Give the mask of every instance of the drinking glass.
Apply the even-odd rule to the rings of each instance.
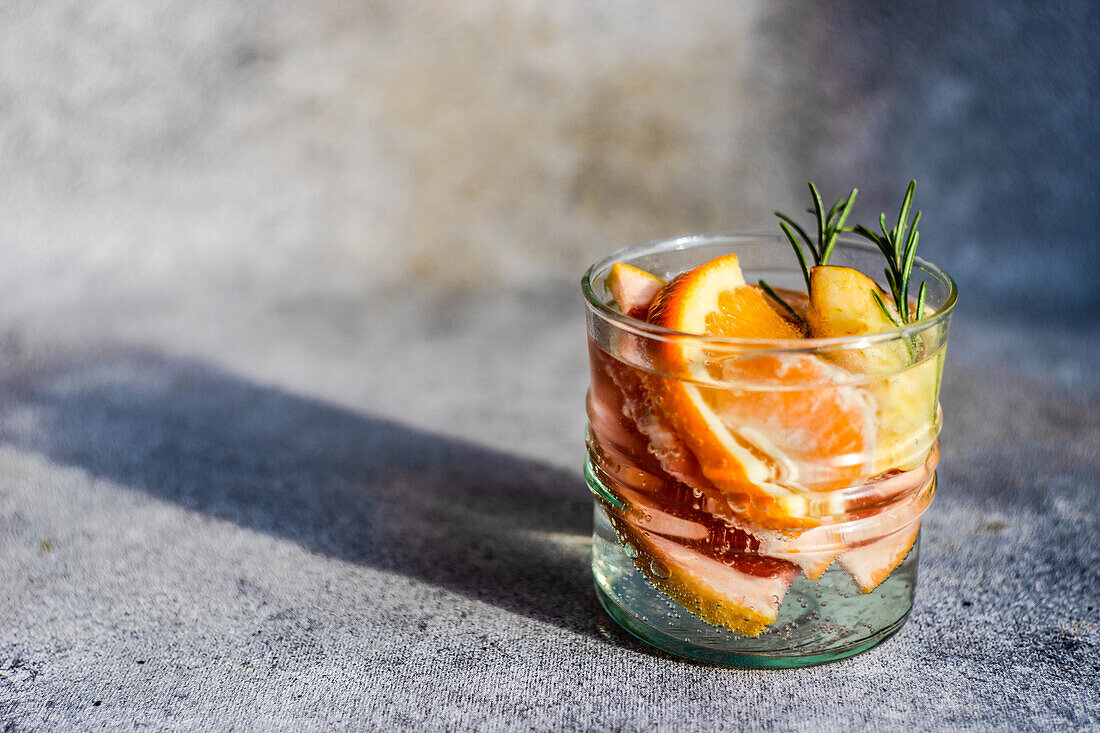
[[[750,667],[797,667],[845,658],[871,648],[901,629],[913,605],[918,569],[921,517],[935,496],[941,414],[938,396],[951,315],[956,299],[956,285],[943,270],[919,258],[915,260],[911,287],[927,284],[925,317],[916,323],[885,332],[843,337],[771,341],[682,334],[619,313],[604,281],[616,262],[632,265],[666,280],[719,256],[736,252],[748,283],[762,279],[797,303],[804,278],[782,236],[733,232],[656,241],[618,251],[593,265],[583,276],[591,375],[588,396],[586,481],[595,498],[592,570],[600,603],[622,627],[645,642],[679,656],[720,665]],[[694,430],[710,430],[673,413],[678,403],[663,398],[672,388],[692,391],[704,405],[727,405],[723,414],[704,415],[728,443],[728,450],[759,470],[749,478],[775,488],[774,505],[761,507],[758,493],[716,488],[702,459],[692,451]],[[810,425],[838,404],[864,404],[877,430],[872,457],[835,453],[818,456],[798,429],[768,436],[759,428],[785,409],[803,412]],[[882,271],[881,253],[871,245],[847,236],[841,238],[829,264],[851,267],[869,275]],[[723,364],[722,370],[685,370],[683,360]],[[684,357],[678,361],[661,358],[671,348]],[[774,515],[796,518],[786,524],[767,521]]]

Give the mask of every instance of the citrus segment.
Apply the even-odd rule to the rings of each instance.
[[[615,263],[606,278],[605,284],[623,314],[645,321],[648,311],[649,305],[658,291],[665,285],[665,281],[641,269],[622,263]]]
[[[760,543],[759,550],[761,554],[778,559],[782,559],[797,565],[810,580],[818,580],[843,550],[843,545],[839,545],[831,528],[820,526],[803,531],[799,536],[791,538],[780,532],[765,530],[749,530]]]
[[[895,468],[908,471],[924,461],[938,434],[938,394],[944,356],[943,351],[878,383],[868,386],[878,405],[877,416],[882,438],[876,454],[876,473]]]
[[[625,365],[615,364],[609,367],[609,374],[623,396],[623,414],[630,418],[637,429],[649,442],[649,451],[659,462],[663,470],[679,481],[693,486],[710,487],[709,483],[702,473],[697,460],[663,414],[656,410],[642,376],[639,372]]]
[[[759,289],[746,285],[737,255],[731,254],[710,261],[677,276],[658,293],[649,310],[649,321],[683,333],[774,340],[800,338],[800,332],[776,313],[768,303],[766,297]]]
[[[743,356],[704,348],[683,340],[661,344],[654,357],[661,372],[684,377],[646,376],[646,382],[655,396],[659,409],[696,457],[706,478],[727,495],[733,508],[749,522],[766,529],[802,530],[820,524],[811,491],[845,487],[869,475],[874,434],[873,409],[862,390],[843,384],[851,375],[813,355],[795,354]],[[727,254],[676,277],[659,292],[649,310],[649,322],[685,333],[779,342],[800,337],[802,333],[776,313],[760,290],[746,285],[736,256]],[[722,387],[704,385],[718,381]]]
[[[841,554],[838,561],[854,580],[862,593],[869,593],[888,577],[893,570],[906,558],[916,540],[921,525],[919,520],[898,531],[869,543],[848,550]]]

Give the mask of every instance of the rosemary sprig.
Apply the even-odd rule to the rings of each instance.
[[[917,211],[911,225],[908,220],[915,188],[915,181],[911,180],[907,188],[896,223],[892,229],[887,228],[885,214],[879,214],[881,234],[863,225],[857,225],[849,230],[873,242],[888,261],[884,272],[900,321],[892,315],[878,293],[873,293],[877,304],[896,327],[918,321],[923,317],[926,293],[926,283],[922,282],[918,292],[916,307],[911,312],[908,297],[909,287],[916,249],[919,241],[918,227],[922,212]]]
[[[817,240],[815,245],[813,240],[801,226],[790,217],[778,211],[773,212],[780,220],[780,226],[796,254],[808,291],[810,287],[810,274],[811,266],[804,249],[808,251],[814,266],[826,265],[835,247],[840,233],[845,230],[844,225],[851,211],[858,193],[858,189],[853,188],[847,198],[838,199],[829,210],[825,212],[819,191],[813,182],[808,183],[814,206],[806,211],[815,215]],[[788,311],[798,322],[802,321],[792,307],[787,303],[764,281],[760,279],[759,284],[768,296],[772,298]]]
[[[802,323],[802,319],[795,310],[774,291],[772,287],[763,280],[759,280],[760,287],[764,290],[765,294],[774,300],[788,312],[798,323]]]
[[[854,203],[859,190],[853,188],[847,198],[838,199],[829,210],[825,212],[820,194],[814,183],[810,182],[809,187],[813,200],[813,208],[807,210],[815,215],[817,227],[817,240],[816,245],[809,235],[790,217],[778,211],[773,213],[781,220],[780,226],[795,252],[804,276],[808,291],[810,286],[810,268],[804,248],[808,250],[815,266],[826,265],[837,242],[840,233],[845,229],[844,225]],[[795,237],[796,231],[802,241]]]

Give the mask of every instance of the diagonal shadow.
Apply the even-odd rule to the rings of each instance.
[[[539,463],[354,412],[324,402],[253,383],[207,365],[144,352],[103,353],[8,376],[0,384],[0,439],[190,509],[292,540],[319,553],[413,577],[575,632],[607,638],[597,622],[603,617],[592,594],[583,535],[590,533],[591,502],[580,477]],[[560,542],[561,534],[576,536],[577,542]]]

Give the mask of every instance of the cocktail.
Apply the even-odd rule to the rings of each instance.
[[[817,238],[785,217],[782,234],[733,234],[692,236],[627,248],[594,265],[584,276],[591,371],[586,479],[596,498],[592,565],[599,599],[611,615],[628,630],[655,646],[692,659],[739,666],[794,667],[842,658],[869,648],[900,629],[913,605],[922,514],[935,496],[941,414],[937,397],[956,287],[945,272],[916,257],[916,221],[909,227],[910,186],[897,226],[881,232],[843,226],[856,192],[825,213],[817,200]],[[866,273],[884,272],[888,273],[881,285]]]

